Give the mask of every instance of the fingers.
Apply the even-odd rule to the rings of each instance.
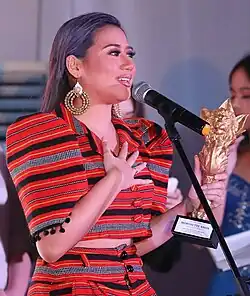
[[[144,185],[151,184],[154,182],[150,179],[135,179],[132,181],[132,185]]]
[[[221,196],[215,195],[209,195],[209,199],[207,198],[208,203],[211,208],[214,208],[218,206],[218,205],[222,205],[223,204],[223,200],[224,200]]]
[[[233,149],[237,149],[237,148],[242,140],[244,139],[244,136],[242,135],[238,137],[232,145],[231,144],[229,150]]]
[[[220,174],[216,174],[215,176],[215,180],[219,181],[223,181],[227,179],[228,178],[228,174],[226,173],[222,173]],[[213,182],[216,183],[218,182]]]
[[[223,182],[215,182],[217,183],[213,183],[202,186],[202,188],[203,192],[207,199],[209,201],[212,203],[212,207],[221,204],[225,198],[226,192],[225,183]]]
[[[140,164],[135,167],[134,168],[134,174],[136,174],[140,172],[146,167],[147,163],[143,162],[145,163],[142,163]]]
[[[127,163],[131,166],[134,164],[139,155],[139,151],[134,152],[127,160]]]
[[[204,193],[207,199],[211,201],[217,201],[219,196],[219,198],[223,198],[225,191],[221,189],[211,189],[213,190],[205,191],[204,192]]]
[[[128,152],[128,143],[126,142],[124,142],[119,153],[118,157],[121,159],[122,159],[126,160]]]
[[[199,159],[197,155],[195,155],[194,160],[194,172],[199,183],[201,183],[202,176],[201,172],[200,163]]]
[[[106,155],[104,154],[108,154],[112,155],[110,148],[109,149],[108,144],[106,140],[104,140],[102,141],[103,149],[103,154]]]
[[[202,190],[205,191],[213,189],[225,189],[225,182],[223,181],[219,181],[217,182],[205,184],[201,186]]]

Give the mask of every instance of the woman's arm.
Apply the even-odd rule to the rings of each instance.
[[[49,235],[47,236],[41,235],[41,240],[37,242],[37,248],[40,255],[46,262],[55,262],[79,241],[89,230],[112,202],[116,196],[120,191],[122,180],[122,175],[120,171],[114,168],[89,191],[75,206],[72,211],[70,218],[71,219],[70,223],[64,225],[65,231],[63,234],[58,231],[53,235]]]
[[[188,206],[186,200],[185,200],[179,204],[165,213],[156,217],[152,218],[150,226],[151,226],[152,236],[139,242],[135,243],[135,245],[137,249],[137,253],[139,256],[143,256],[143,255],[148,253],[157,248],[167,241],[173,236],[171,230],[177,215],[183,215],[185,216],[188,212]]]
[[[185,216],[195,208],[191,204],[187,197],[185,200],[176,206],[165,213],[152,219],[151,224],[152,236],[135,244],[137,248],[137,253],[140,257],[157,248],[167,241],[173,236],[171,231],[177,215],[181,215]],[[216,206],[216,208],[212,209],[214,215],[219,224],[221,223],[224,212],[224,201],[223,204]],[[222,191],[224,189],[218,189],[218,191]],[[209,199],[208,195],[205,196]],[[211,191],[215,191],[212,188]]]

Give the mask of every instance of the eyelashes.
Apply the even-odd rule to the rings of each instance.
[[[243,95],[239,97],[242,99],[250,99],[250,95]],[[236,96],[235,95],[231,95],[231,100],[234,100]]]
[[[112,50],[107,54],[114,56],[119,56],[121,53],[121,51],[119,50]],[[135,55],[136,54],[135,51],[129,51],[127,52],[127,56],[129,56],[131,58],[133,58]]]

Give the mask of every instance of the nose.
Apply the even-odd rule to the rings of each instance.
[[[234,95],[231,99],[232,104],[233,108],[238,108],[239,106],[239,99],[237,95]]]
[[[241,100],[238,95],[235,95],[231,100],[234,111],[236,114],[237,115],[239,115],[241,111],[241,107],[240,100]]]
[[[127,55],[126,53],[124,56],[123,54],[121,68],[122,70],[133,71],[135,69],[135,65],[133,59],[128,56]]]

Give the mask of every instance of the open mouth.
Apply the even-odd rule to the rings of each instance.
[[[126,87],[131,87],[132,85],[132,77],[130,76],[119,76],[117,79],[119,82],[120,83]]]

